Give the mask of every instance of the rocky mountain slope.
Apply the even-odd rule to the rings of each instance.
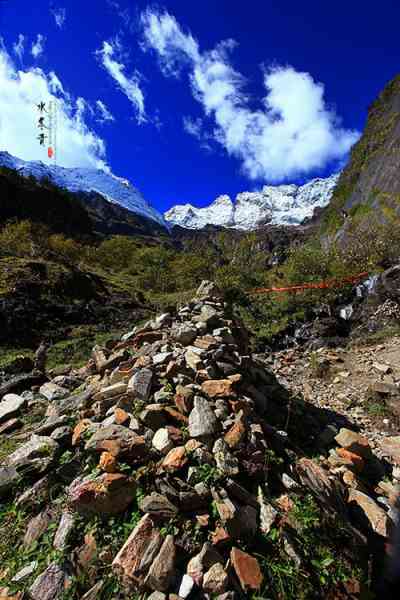
[[[84,192],[89,194],[94,193],[98,194],[108,201],[119,205],[138,215],[157,222],[160,226],[167,227],[161,214],[157,211],[146,201],[138,190],[127,180],[101,170],[86,168],[66,168],[58,166],[47,165],[40,161],[24,161],[11,155],[7,152],[0,152],[0,166],[4,166],[17,171],[24,176],[33,176],[39,180],[46,178],[56,185],[72,192]]]
[[[3,598],[63,600],[127,599],[140,592],[154,600],[165,600],[168,596],[229,599],[254,597],[356,600],[376,588],[394,515],[394,483],[399,475],[391,464],[400,460],[398,437],[386,437],[384,453],[391,462],[378,460],[366,439],[348,419],[291,395],[276,378],[272,370],[249,353],[248,334],[227,309],[215,284],[203,282],[192,301],[125,334],[119,342],[93,348],[92,357],[81,370],[59,369],[54,373],[46,372],[43,353],[36,356],[36,371],[10,379],[0,386],[0,425],[3,436],[0,440],[0,488],[1,502],[0,577]]]
[[[175,206],[164,214],[165,219],[172,224],[191,229],[199,229],[209,225],[216,225],[245,230],[251,230],[266,224],[296,225],[302,223],[304,219],[312,217],[315,208],[327,205],[331,197],[339,176],[338,173],[324,179],[314,179],[301,186],[294,185],[264,186],[260,192],[245,192],[238,194],[234,202],[227,195],[219,196],[209,207],[197,208],[189,204]]]
[[[378,216],[380,220],[398,219],[400,214],[400,75],[397,75],[384,89],[377,99],[369,108],[366,126],[361,138],[352,150],[349,162],[341,174],[329,206],[326,210],[323,219],[325,231],[336,232],[344,225],[343,232],[353,223],[357,224],[370,215]],[[344,221],[342,212],[344,208],[350,218]]]

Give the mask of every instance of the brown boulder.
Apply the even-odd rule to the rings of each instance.
[[[257,559],[249,554],[238,549],[235,546],[231,551],[230,558],[234,569],[242,588],[245,593],[252,590],[256,591],[259,590],[263,581],[263,576]]]
[[[219,380],[210,380],[203,382],[201,386],[202,390],[209,398],[228,397],[235,396],[234,385],[235,387],[235,381],[231,381],[230,379],[221,379]]]

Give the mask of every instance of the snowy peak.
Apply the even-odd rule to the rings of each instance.
[[[142,195],[128,180],[116,176],[110,172],[92,168],[67,168],[51,165],[47,165],[40,161],[26,161],[17,158],[6,152],[0,152],[0,165],[16,170],[24,176],[32,175],[39,180],[47,178],[59,187],[65,188],[72,192],[95,192],[99,194],[109,202],[120,205],[132,212],[157,222],[163,226],[168,227],[162,215],[147,202]]]
[[[264,186],[261,191],[239,193],[233,203],[228,195],[218,196],[209,206],[202,208],[197,208],[189,204],[175,206],[164,214],[165,219],[173,225],[178,225],[190,229],[199,229],[209,225],[216,225],[245,230],[251,230],[267,223],[274,224],[297,225],[303,222],[305,218],[311,217],[315,208],[326,206],[329,202],[340,174],[334,174],[327,178],[320,178],[314,179],[301,186],[293,184],[276,186]]]

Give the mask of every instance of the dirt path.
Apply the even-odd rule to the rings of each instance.
[[[400,337],[394,337],[382,343],[369,346],[362,346],[343,349],[321,349],[315,352],[298,349],[292,349],[273,354],[268,360],[280,382],[294,392],[302,394],[305,400],[321,408],[330,409],[347,418],[369,439],[372,448],[377,455],[381,457],[381,442],[386,437],[400,434]]]

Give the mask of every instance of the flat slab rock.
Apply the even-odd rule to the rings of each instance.
[[[39,393],[44,396],[47,400],[52,401],[59,399],[62,399],[68,396],[71,392],[66,388],[64,388],[52,382],[49,382],[42,385],[39,389]]]
[[[70,580],[66,571],[59,565],[55,563],[51,563],[44,572],[40,574],[34,582],[29,590],[30,597],[34,600],[61,600],[69,586]]]
[[[45,436],[38,436],[33,434],[28,442],[24,444],[7,457],[5,462],[8,466],[12,466],[21,471],[24,468],[40,473],[46,470],[53,461],[59,446],[51,437]]]
[[[145,581],[146,585],[155,591],[160,591],[167,592],[175,578],[175,560],[176,552],[174,538],[172,535],[167,535],[157,556],[151,566]]]
[[[385,511],[370,497],[362,492],[350,488],[348,502],[351,505],[355,505],[359,508],[368,520],[372,529],[379,535],[386,538],[389,533],[389,518]]]
[[[232,548],[230,558],[235,571],[244,592],[259,590],[263,581],[263,576],[257,559],[249,554],[238,549],[237,547]]]
[[[0,423],[1,423],[19,415],[22,409],[27,406],[27,400],[15,394],[10,393],[4,396],[0,403]]]
[[[115,572],[132,583],[139,585],[143,584],[146,573],[152,564],[162,545],[162,537],[151,516],[146,514],[139,522],[130,535],[118,553],[113,562],[112,566]]]

